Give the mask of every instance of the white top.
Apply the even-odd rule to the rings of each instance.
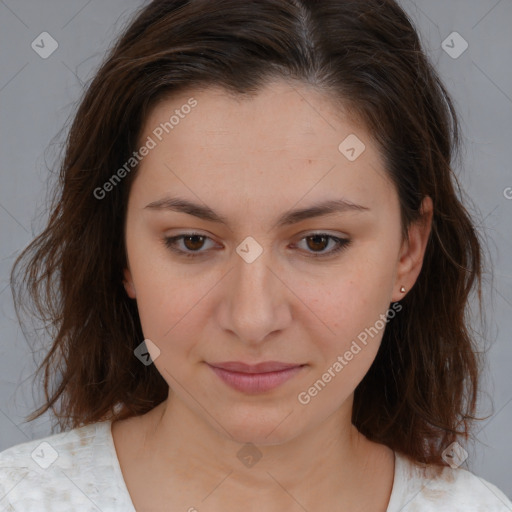
[[[0,453],[0,511],[25,512],[136,512],[124,481],[111,432],[111,422],[107,420],[17,445]],[[395,471],[392,492],[387,512],[440,512],[444,511],[457,512],[512,512],[512,503],[497,487],[461,468],[453,469],[447,466],[438,478],[429,477],[429,467],[415,464],[405,457],[395,452]]]

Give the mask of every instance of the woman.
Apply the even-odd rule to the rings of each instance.
[[[512,504],[498,488],[463,469],[478,389],[478,365],[465,314],[470,292],[481,283],[481,248],[475,226],[455,192],[451,160],[459,139],[457,118],[449,96],[422,51],[415,30],[404,12],[393,1],[157,1],[143,8],[118,41],[88,89],[75,116],[62,168],[61,187],[47,228],[20,256],[12,272],[17,307],[21,307],[24,289],[53,329],[53,345],[43,364],[47,401],[30,419],[52,408],[65,432],[8,449],[0,455],[2,505],[17,510],[187,511],[273,510],[512,510]]]

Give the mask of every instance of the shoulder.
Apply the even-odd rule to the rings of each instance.
[[[112,489],[121,476],[115,471],[118,467],[110,431],[110,421],[95,423],[14,446],[0,453],[0,510],[14,510],[18,512],[41,511],[98,510],[99,502],[103,503],[110,498],[115,501],[119,494],[119,490],[114,495]]]
[[[440,467],[418,464],[402,455],[396,454],[395,481],[388,512],[394,512],[400,510],[404,512],[423,511],[477,512],[481,511],[492,512],[512,512],[512,503],[501,490],[489,482],[462,468]]]

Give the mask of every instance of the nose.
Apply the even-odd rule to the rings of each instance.
[[[269,259],[265,250],[258,258],[250,263],[235,255],[235,268],[230,272],[223,297],[221,320],[222,328],[235,334],[240,342],[251,345],[262,344],[271,334],[284,330],[289,324],[292,317],[290,309],[291,305],[289,301],[293,294],[279,276],[279,269]]]

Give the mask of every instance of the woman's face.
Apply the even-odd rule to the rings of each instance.
[[[335,109],[326,97],[308,87],[277,82],[267,87],[252,99],[230,96],[218,88],[173,97],[158,104],[147,119],[141,139],[141,163],[130,193],[125,231],[128,260],[125,285],[129,296],[136,299],[145,338],[151,340],[154,363],[171,388],[170,397],[215,430],[238,441],[271,444],[287,441],[338,415],[350,419],[352,395],[376,356],[392,301],[402,299],[401,286],[409,290],[418,275],[427,234],[411,231],[411,242],[402,244],[399,203],[395,188],[386,177],[382,161],[367,131]],[[399,308],[391,308],[391,317],[400,315]],[[324,206],[331,201],[330,213]]]

